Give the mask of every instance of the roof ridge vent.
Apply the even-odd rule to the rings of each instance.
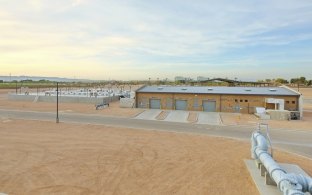
[[[270,88],[269,91],[270,91],[274,92],[278,90],[274,88]]]
[[[250,88],[246,88],[245,91],[251,91],[251,89]]]
[[[211,91],[214,89],[209,87],[208,90]]]
[[[161,90],[163,89],[163,87],[159,87],[156,89]]]
[[[181,90],[188,90],[186,89],[188,88],[185,87],[181,88]]]

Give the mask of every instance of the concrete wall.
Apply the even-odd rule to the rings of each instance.
[[[34,101],[36,96],[32,95],[20,95],[12,94],[8,94],[8,98],[9,100],[18,101]]]
[[[279,120],[290,120],[290,111],[272,110],[267,110],[267,113],[270,115],[270,119]]]
[[[59,96],[59,102],[62,103],[77,103],[96,104],[106,103],[110,102],[117,101],[119,100],[119,96],[115,96],[102,98],[89,97],[85,97]],[[23,95],[9,94],[8,96],[9,100],[18,101],[33,101],[35,100],[37,96],[33,95]],[[39,96],[37,100],[39,102],[56,102],[56,96]]]
[[[265,102],[265,98],[276,98],[285,100],[285,110],[298,110],[298,102],[299,100],[297,96],[268,96],[246,95],[231,95],[209,94],[184,94],[162,93],[148,93],[136,92],[136,107],[143,108],[150,108],[149,101],[151,99],[161,99],[161,109],[175,110],[174,106],[175,100],[187,100],[188,103],[187,110],[198,111],[203,111],[203,101],[208,100],[212,101],[216,101],[216,112],[236,112],[238,109],[240,113],[255,113],[255,107],[270,107]],[[172,106],[169,106],[171,102],[172,102]]]
[[[120,107],[123,108],[133,108],[135,104],[135,99],[131,98],[121,98],[120,101]]]

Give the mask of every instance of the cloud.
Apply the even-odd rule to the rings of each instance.
[[[99,70],[101,66],[111,69],[117,76],[122,68],[139,72],[140,68],[144,70],[142,74],[164,74],[169,77],[163,70],[167,70],[171,75],[175,74],[173,70],[188,73],[194,70],[196,75],[202,69],[208,73],[212,71],[219,73],[225,68],[231,69],[235,66],[245,68],[268,64],[267,67],[285,62],[281,57],[295,47],[298,52],[292,51],[292,55],[286,56],[290,64],[299,63],[298,58],[303,58],[306,64],[312,60],[306,51],[311,51],[312,47],[303,44],[312,40],[312,11],[312,2],[308,0],[296,1],[292,0],[264,1],[252,1],[242,0],[231,3],[227,1],[210,2],[199,0],[190,1],[162,0],[156,2],[135,0],[128,1],[114,0],[89,0],[58,0],[54,1],[42,0],[35,0],[21,1],[13,0],[1,5],[0,9],[6,12],[0,12],[0,64],[20,64],[29,64],[33,62],[37,64],[60,64],[73,67],[68,63],[84,65],[91,64]]]
[[[88,1],[86,0],[73,0],[71,4],[73,6],[79,6],[84,4]]]

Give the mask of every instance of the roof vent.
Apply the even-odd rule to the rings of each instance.
[[[187,88],[183,88],[180,90],[187,90]]]
[[[273,88],[272,88],[268,90],[274,92],[278,90]]]
[[[248,88],[246,89],[244,90],[246,91],[250,91],[252,90]]]
[[[161,90],[163,89],[163,87],[159,87],[156,89]]]
[[[212,88],[208,88],[209,92],[210,91],[214,90]]]

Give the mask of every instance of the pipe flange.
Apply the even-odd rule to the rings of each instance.
[[[271,177],[272,179],[273,177],[272,176],[274,171],[278,170],[283,172],[283,173],[287,175],[287,172],[281,168],[279,167],[275,168],[271,170],[268,170]],[[287,176],[286,175],[286,177],[287,177]]]

